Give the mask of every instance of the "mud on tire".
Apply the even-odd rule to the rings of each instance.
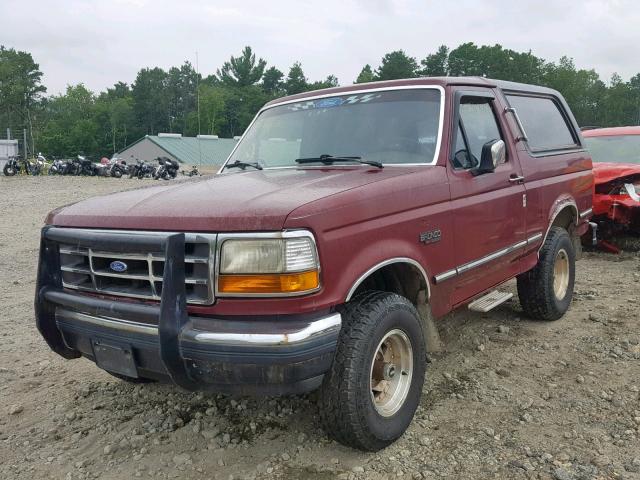
[[[399,295],[385,292],[365,292],[346,304],[343,314],[343,324],[333,364],[329,372],[325,376],[319,395],[320,418],[327,434],[342,444],[362,450],[377,451],[391,444],[404,433],[412,420],[420,399],[425,375],[426,351],[420,317],[414,306],[405,298]]]
[[[520,303],[526,315],[534,319],[550,321],[560,319],[569,308],[573,295],[575,275],[575,252],[573,243],[567,231],[560,227],[551,227],[544,244],[540,251],[537,265],[531,270],[517,277],[517,286]]]

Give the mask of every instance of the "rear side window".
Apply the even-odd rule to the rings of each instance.
[[[530,149],[534,152],[539,152],[575,148],[579,144],[560,107],[553,98],[518,95],[506,95],[511,107],[515,108],[527,135]]]

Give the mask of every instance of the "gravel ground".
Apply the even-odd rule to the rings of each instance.
[[[40,226],[51,208],[99,194],[140,186],[141,180],[57,177],[0,177],[0,205],[4,206],[0,226],[0,286],[4,313],[0,318],[0,479],[178,478],[201,479],[382,479],[386,478],[545,479],[640,478],[640,333],[638,326],[640,299],[640,257],[636,252],[619,255],[588,253],[578,264],[575,300],[568,314],[558,322],[540,323],[524,319],[516,299],[485,315],[464,311],[448,316],[439,323],[448,350],[429,364],[422,403],[408,432],[396,444],[377,454],[357,452],[328,440],[320,428],[313,395],[306,397],[246,399],[184,392],[173,386],[156,384],[135,386],[116,380],[86,360],[65,361],[50,351],[35,329],[32,307]]]

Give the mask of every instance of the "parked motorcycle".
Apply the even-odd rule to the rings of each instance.
[[[110,162],[110,167],[109,172],[110,176],[116,178],[120,178],[124,175],[128,173],[128,167],[125,161],[117,159],[112,159]]]
[[[128,168],[128,170],[129,178],[133,178],[137,177],[143,162],[141,160],[134,158],[132,154],[131,157],[131,163]],[[134,161],[135,159],[135,163],[133,163]]]
[[[6,176],[13,176],[20,172],[21,168],[21,167],[16,158],[17,157],[9,157],[3,169],[3,174]]]
[[[100,173],[99,172],[97,166],[90,160],[83,156],[78,155],[76,161],[74,161],[79,167],[76,169],[77,175],[80,175],[94,176]]]
[[[81,170],[81,166],[80,162],[77,158],[75,159],[67,159],[65,162],[65,168],[63,172],[64,175],[79,175]]]
[[[10,157],[4,165],[4,169],[3,167],[2,172],[8,177],[13,177],[15,174],[20,173],[21,168],[16,157]]]
[[[157,168],[153,165],[144,161],[143,161],[138,171],[138,176],[137,174],[138,179],[149,178],[154,178],[156,174]]]
[[[48,175],[65,175],[68,167],[66,160],[58,159],[53,161],[53,162],[49,168],[48,173]]]
[[[94,163],[95,175],[105,177],[110,176],[110,172],[111,166],[112,165],[99,163]]]
[[[17,157],[10,157],[3,168],[3,174],[6,176],[13,176],[21,172],[27,175],[38,175],[41,173],[44,163],[38,160],[31,162],[29,160],[21,159],[18,160]]]
[[[37,173],[32,173],[33,176],[33,174],[38,175],[43,173],[47,168],[47,161],[40,151],[32,164],[32,171],[37,171]]]
[[[183,175],[191,177],[196,176],[201,176],[201,173],[200,173],[198,168],[197,165],[192,165],[191,170],[189,171],[182,170],[181,173]]]
[[[71,165],[69,170],[69,174],[72,175],[81,175],[82,171],[82,158],[84,158],[85,157],[78,156],[77,157],[71,160]]]
[[[159,166],[156,171],[153,178],[157,180],[161,178],[165,180],[169,180],[176,177],[178,172],[179,167],[179,163],[166,157],[158,157],[157,159]]]

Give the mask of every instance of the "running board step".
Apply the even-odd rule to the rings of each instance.
[[[513,297],[513,293],[502,292],[495,290],[486,295],[474,301],[468,305],[469,310],[485,313],[491,310],[501,304],[507,301]]]

